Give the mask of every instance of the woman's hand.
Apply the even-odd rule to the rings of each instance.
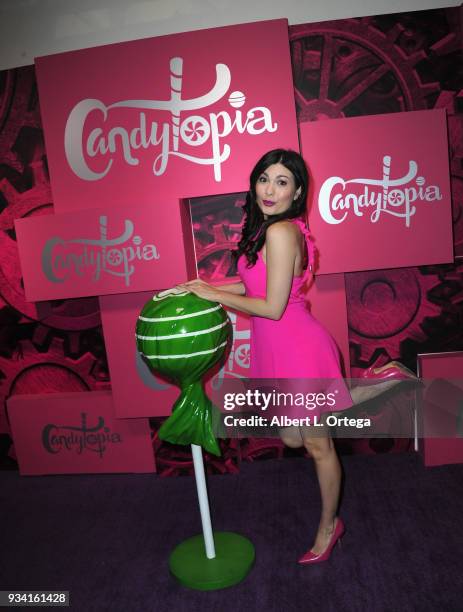
[[[197,279],[178,285],[177,287],[195,294],[196,295],[201,298],[217,302],[219,302],[221,293],[218,289],[199,279]]]

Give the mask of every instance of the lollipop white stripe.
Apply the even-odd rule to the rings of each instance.
[[[154,318],[139,316],[139,320],[147,322],[159,322],[174,321],[198,316],[219,310],[221,307],[220,303],[217,306],[204,310],[196,312],[183,315],[180,315],[172,317],[154,317]]]
[[[190,292],[186,290],[179,289],[179,288],[174,287],[169,289],[162,291],[154,295],[152,299],[154,302],[163,300],[172,296],[180,296],[180,297],[188,295]]]
[[[223,343],[212,349],[186,354],[172,355],[144,355],[145,358],[150,359],[175,359],[186,358],[213,353],[227,345],[227,341],[223,342]],[[139,353],[142,354],[144,353]]]
[[[181,333],[162,336],[143,336],[136,333],[136,338],[143,340],[166,340],[200,335],[215,331],[224,327],[228,324],[228,321],[224,321],[224,322],[220,324],[210,328],[197,331]]]

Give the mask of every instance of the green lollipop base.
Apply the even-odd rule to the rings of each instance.
[[[214,540],[216,557],[212,559],[206,558],[203,534],[188,539],[177,546],[170,555],[169,562],[170,571],[180,583],[187,587],[198,590],[216,590],[232,586],[242,581],[248,574],[253,564],[255,557],[254,545],[246,538],[238,534],[230,532],[214,532]]]

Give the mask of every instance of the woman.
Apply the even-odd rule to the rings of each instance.
[[[237,250],[233,253],[242,282],[220,286],[212,286],[200,280],[191,281],[179,286],[202,297],[251,315],[251,359],[250,378],[335,379],[343,385],[337,348],[331,336],[307,309],[302,291],[311,283],[314,263],[314,250],[305,223],[308,176],[306,164],[299,154],[291,150],[277,149],[265,154],[257,163],[250,176],[250,187],[244,208],[245,216],[241,239]],[[318,529],[313,545],[298,561],[302,564],[316,563],[328,559],[334,545],[344,533],[343,521],[337,516],[341,478],[341,468],[332,439],[327,435],[313,435],[311,427],[289,427],[280,429],[280,435],[284,443],[293,448],[304,446],[314,459],[321,494],[322,508]]]

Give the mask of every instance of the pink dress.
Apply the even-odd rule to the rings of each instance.
[[[251,315],[251,350],[250,379],[270,378],[277,379],[299,379],[298,384],[304,379],[325,379],[323,389],[326,393],[335,388],[339,388],[341,403],[334,408],[327,406],[316,410],[317,414],[343,409],[351,406],[352,402],[341,372],[338,348],[330,334],[308,309],[302,288],[310,273],[309,264],[301,277],[294,277],[287,306],[281,318],[277,320]],[[245,256],[241,256],[238,261],[238,272],[245,286],[247,297],[266,297],[266,265],[260,251],[254,267],[248,268]],[[293,219],[304,235],[306,241],[309,263],[314,264],[314,248],[307,228],[301,220]]]

